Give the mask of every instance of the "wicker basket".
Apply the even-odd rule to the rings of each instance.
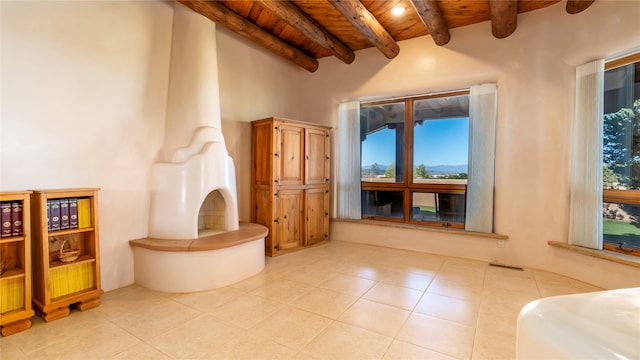
[[[71,244],[69,243],[69,248],[65,250],[65,246],[68,242],[66,238],[61,245],[59,252],[59,257],[60,261],[65,262],[70,262],[74,261],[79,257],[80,251],[79,249],[73,249],[71,248]]]

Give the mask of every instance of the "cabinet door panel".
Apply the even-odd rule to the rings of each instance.
[[[279,180],[278,184],[283,185],[297,185],[303,183],[304,160],[303,156],[304,152],[304,129],[296,126],[280,125],[279,138],[280,149],[279,154]]]
[[[325,130],[307,129],[305,133],[305,156],[306,160],[305,171],[305,184],[324,184],[328,182],[329,145],[328,134]]]
[[[279,203],[278,205],[279,211],[277,230],[278,241],[277,248],[281,250],[302,245],[303,207],[303,190],[279,190]]]
[[[269,123],[253,127],[252,136],[252,157],[253,183],[256,185],[272,185],[275,176],[273,163],[275,165],[273,149],[273,144],[274,138],[272,128],[270,123]]]
[[[273,255],[277,237],[277,227],[273,220],[274,220],[274,212],[277,206],[277,197],[272,194],[271,190],[269,188],[265,189],[254,189],[254,207],[252,210],[252,222],[263,225],[269,228],[269,232],[265,239],[265,253]]]
[[[306,234],[305,245],[310,245],[328,239],[328,208],[328,189],[324,187],[321,188],[311,189],[306,190]]]

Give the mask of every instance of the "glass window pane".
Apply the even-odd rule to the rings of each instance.
[[[640,206],[636,205],[617,203],[604,202],[603,205],[603,234],[604,242],[616,244],[626,243],[628,246],[635,247],[640,249]]]
[[[433,221],[451,223],[464,223],[465,219],[466,197],[464,193],[442,193],[412,192],[412,220],[423,221]]]
[[[419,221],[439,221],[436,211],[436,193],[424,193],[414,192],[412,195],[412,210],[411,219]]]
[[[405,106],[403,102],[389,104],[370,105],[361,107],[361,173],[362,181],[385,182],[404,182],[404,128]]]
[[[413,183],[453,183],[466,184],[468,176],[469,108],[469,100],[468,95],[416,100],[414,104],[414,124]]]
[[[363,216],[372,217],[378,216],[380,217],[403,218],[403,191],[390,191],[368,190],[362,190],[362,201],[363,205],[362,212]]]
[[[630,64],[605,71],[604,113],[603,160],[603,185],[605,189],[640,189],[640,62]]]

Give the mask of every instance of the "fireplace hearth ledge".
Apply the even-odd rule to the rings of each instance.
[[[264,239],[268,233],[268,229],[261,225],[252,223],[240,222],[238,230],[225,232],[196,239],[188,240],[178,240],[147,238],[131,240],[130,244],[134,251],[134,263],[135,283],[149,289],[163,292],[182,293],[210,290],[230,285],[248,278],[262,271],[265,265],[264,250]]]

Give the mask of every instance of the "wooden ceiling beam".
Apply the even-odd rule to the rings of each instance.
[[[310,56],[295,48],[242,17],[216,1],[196,0],[175,0],[196,12],[237,33],[251,41],[311,72],[318,70],[318,61]]]
[[[360,1],[356,0],[329,0],[332,5],[366,38],[384,54],[389,59],[395,58],[399,52],[399,46],[393,38],[368,10],[364,7]]]
[[[492,32],[495,37],[500,39],[508,37],[516,30],[517,24],[517,20],[518,0],[500,0],[498,1],[489,1],[490,11],[490,16],[492,27]]]
[[[322,47],[332,52],[338,58],[348,65],[355,60],[355,53],[343,43],[332,35],[322,27],[318,23],[303,12],[291,1],[275,0],[257,0],[256,2],[273,13],[276,16],[291,26]]]
[[[435,43],[441,46],[447,44],[450,40],[450,35],[448,26],[438,3],[434,0],[410,0],[428,30]]]
[[[567,13],[572,14],[576,14],[581,12],[587,9],[596,0],[568,0],[566,5],[566,9]]]

